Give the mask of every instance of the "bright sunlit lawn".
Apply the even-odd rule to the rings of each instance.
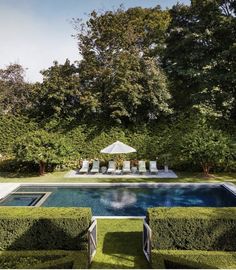
[[[45,182],[75,183],[94,182],[92,183],[101,182],[115,183],[118,182],[150,182],[154,183],[165,182],[184,182],[188,183],[201,182],[232,182],[236,184],[236,173],[219,173],[215,174],[213,178],[203,178],[202,173],[184,172],[176,172],[179,178],[175,179],[154,179],[130,178],[103,178],[105,179],[100,178],[96,178],[96,176],[93,178],[64,178],[65,172],[61,172],[49,173],[44,176],[39,176],[30,174],[4,173],[0,172],[0,183],[13,182],[30,182],[47,183]]]
[[[92,263],[91,268],[102,269],[127,269],[131,268],[138,269],[149,269],[150,267],[143,253],[142,248],[142,229],[143,219],[98,219],[98,247],[97,252]]]

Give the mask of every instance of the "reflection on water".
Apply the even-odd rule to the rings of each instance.
[[[137,199],[137,197],[135,193],[125,190],[113,190],[106,192],[101,196],[100,201],[101,203],[110,208],[115,209],[121,209],[129,206],[136,203]]]

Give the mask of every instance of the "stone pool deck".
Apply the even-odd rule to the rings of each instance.
[[[90,173],[86,174],[81,174],[76,170],[72,170],[67,173],[66,173],[64,177],[67,178],[128,178],[126,179],[133,178],[153,178],[167,178],[165,179],[172,178],[178,178],[178,176],[171,170],[170,169],[167,173],[163,170],[159,170],[158,174],[152,174],[148,173],[142,174],[135,173],[137,174],[104,174],[100,173],[94,174]]]
[[[16,183],[1,183],[0,186],[0,200],[2,199],[15,190],[19,187],[20,187],[20,184]]]

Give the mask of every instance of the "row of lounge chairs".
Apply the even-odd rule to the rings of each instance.
[[[121,170],[117,170],[115,161],[109,161],[107,171],[106,169],[106,173],[115,173],[118,171],[121,173],[125,174],[126,173],[131,173],[131,165],[130,161],[123,161],[123,166]],[[90,173],[99,173],[100,171],[100,164],[99,160],[94,160],[91,168]],[[147,172],[146,163],[145,161],[138,161],[138,166],[137,171],[140,173],[145,173]],[[79,171],[79,173],[88,173],[89,171],[89,161],[85,160],[84,160],[81,168]],[[149,172],[152,173],[158,173],[158,171],[156,161],[150,161],[149,164]]]

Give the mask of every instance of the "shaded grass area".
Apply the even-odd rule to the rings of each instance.
[[[222,251],[193,250],[152,250],[152,264],[153,268],[158,269],[236,269],[236,252]]]
[[[74,268],[79,269],[86,269],[88,266],[87,251],[75,251],[53,250],[35,250],[31,251],[25,250],[23,251],[0,251],[0,268],[3,269],[66,269],[70,269]]]
[[[185,172],[177,172],[178,178],[176,179],[167,179],[139,178],[99,178],[93,177],[95,178],[64,178],[65,172],[61,172],[49,173],[44,176],[39,176],[31,174],[23,174],[0,172],[0,183],[15,182],[32,182],[44,183],[48,182],[75,183],[82,183],[87,182],[92,183],[101,182],[105,183],[128,182],[132,183],[137,182],[150,182],[154,183],[169,182],[184,182],[188,183],[201,182],[232,182],[236,184],[236,173],[220,173],[216,174],[211,178],[204,178],[201,173]]]
[[[146,260],[142,250],[142,227],[143,219],[98,219],[98,248],[92,264],[90,268],[97,269],[147,269],[151,267]]]

